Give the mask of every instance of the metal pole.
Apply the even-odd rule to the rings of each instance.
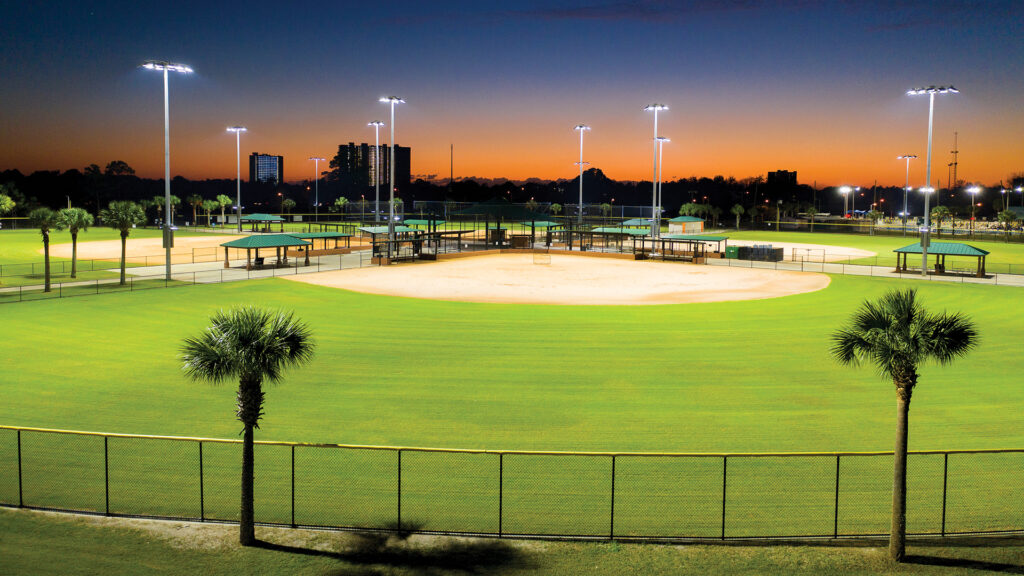
[[[658,108],[654,107],[654,130],[653,169],[652,178],[655,180],[652,184],[652,216],[651,225],[652,253],[654,249],[653,240],[656,236],[656,232],[655,213],[657,201],[657,183],[658,161],[657,151],[658,139],[657,121],[658,115]]]
[[[171,249],[169,240],[172,226],[170,191],[169,139],[169,103],[168,80],[168,71],[166,65],[163,70],[164,106],[165,155],[165,221],[164,225],[165,231],[164,235],[165,249],[166,281],[170,281],[172,272],[171,261]]]
[[[664,141],[660,139],[657,141],[658,147],[657,172],[657,206],[658,208],[655,220],[659,235],[660,237],[660,222],[662,210],[662,170],[663,148]]]
[[[929,229],[929,208],[930,192],[925,192],[924,224],[921,234],[922,260],[922,276],[926,278],[928,273],[927,250],[930,230]],[[930,191],[932,141],[933,127],[934,97],[936,93],[932,92],[929,95],[929,112],[928,135],[927,153],[926,162],[926,189]]]
[[[242,232],[241,215],[240,186],[240,131],[236,131],[236,208],[237,230],[240,234]]]
[[[401,530],[401,494],[402,484],[401,475],[402,469],[401,458],[402,452],[399,448],[397,452],[397,522],[396,526],[398,530]]]
[[[580,138],[579,170],[579,204],[577,222],[578,226],[582,228],[583,200],[583,136],[584,130],[582,126],[579,126]]]
[[[105,493],[105,514],[109,516],[110,515],[109,496],[109,469],[108,446],[108,437],[104,435],[104,471]]]
[[[21,430],[17,430],[17,446],[18,468],[18,506],[23,508],[23,484],[22,461],[22,453]]]
[[[319,221],[318,218],[318,191],[319,173],[318,166],[319,158],[314,159],[315,167],[315,199],[314,203],[315,213],[315,221]]]
[[[838,523],[839,501],[840,464],[840,455],[836,454],[835,494],[834,509],[834,538],[838,538]]]
[[[502,537],[503,508],[503,453],[499,453],[499,497],[498,536]],[[19,439],[20,437],[20,430],[19,432]],[[20,463],[20,456],[19,461]]]
[[[722,493],[722,502],[721,525],[721,539],[725,540],[726,514],[726,501],[727,479],[727,464],[728,456],[723,456],[723,470]]]
[[[945,537],[946,529],[946,518],[947,496],[948,463],[948,458],[949,454],[945,452],[944,457],[943,487],[942,509],[941,530],[941,535]]]
[[[904,190],[903,219],[903,236],[906,237],[906,227],[908,204],[909,176],[909,165],[910,159],[909,155],[906,159],[906,178]]]
[[[616,460],[616,456],[612,454],[611,459],[611,495],[610,518],[610,531],[609,538],[614,540],[614,525],[615,503],[615,480]]]
[[[291,523],[292,527],[296,527],[295,516],[295,447],[293,444],[291,447]]]
[[[374,180],[375,186],[375,221],[379,223],[380,216],[379,201],[380,159],[379,136],[379,123],[375,123],[375,143],[374,166],[375,176]]]
[[[205,522],[205,511],[204,488],[203,454],[203,443],[198,441],[199,455],[199,477],[200,499],[200,520]]]

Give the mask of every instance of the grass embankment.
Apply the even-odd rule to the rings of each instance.
[[[42,238],[38,230],[28,229],[0,231],[0,287],[7,287],[43,284],[44,279],[44,263]],[[77,278],[71,279],[71,259],[51,256],[51,284],[87,281],[100,279],[119,278],[119,272],[109,270],[120,265],[119,259],[103,260],[79,260]],[[120,232],[109,228],[95,227],[79,233],[78,243],[120,239]],[[132,231],[128,239],[149,238],[160,238],[161,230],[139,228]],[[55,244],[71,243],[70,234],[65,231],[50,232],[51,249]],[[194,236],[203,234],[189,231],[178,231],[180,236]],[[129,261],[126,267],[133,267],[141,265]]]
[[[964,571],[1019,573],[1024,565],[1024,544],[1018,539],[991,541],[985,545],[911,542],[906,563],[897,565],[888,559],[883,542],[848,545],[680,546],[609,543],[570,543],[415,537],[405,540],[362,534],[314,532],[257,528],[257,535],[265,544],[257,548],[242,548],[237,545],[237,527],[76,517],[0,509],[0,566],[8,576],[81,574],[111,576],[135,574],[308,575],[392,576],[489,574],[514,575],[575,575],[585,572],[594,576],[630,574],[660,575],[753,574],[806,575],[841,574],[854,576],[892,574],[927,575]]]
[[[852,451],[892,449],[894,404],[892,388],[868,369],[840,369],[828,356],[828,336],[862,301],[899,286],[918,286],[929,309],[964,310],[979,324],[981,347],[950,368],[925,367],[915,394],[910,449],[1024,448],[1024,387],[1013,385],[1024,364],[1017,350],[1024,334],[1013,311],[1020,289],[837,276],[829,288],[815,293],[758,301],[640,307],[490,305],[383,297],[275,280],[17,305],[5,309],[6,344],[0,351],[0,423],[115,432],[235,438],[234,385],[213,388],[184,381],[177,356],[181,340],[202,330],[213,311],[230,302],[290,308],[312,325],[319,347],[314,362],[269,390],[260,439],[492,449],[697,452]],[[835,461],[827,457],[729,460],[728,536],[827,534],[833,529]],[[619,459],[616,488],[616,533],[717,536],[721,518],[721,459]],[[608,529],[609,459],[513,456],[504,461],[504,530],[605,534]],[[385,525],[394,521],[396,453],[301,449],[296,450],[296,511],[298,523]],[[497,456],[405,454],[403,458],[403,517],[431,529],[495,531],[497,522]],[[113,439],[111,443],[111,511],[199,516],[196,444]],[[29,434],[25,439],[26,504],[104,508],[102,440]],[[1024,456],[950,456],[948,531],[1016,527]],[[843,460],[839,533],[885,532],[892,460],[852,456]],[[205,515],[233,519],[237,514],[237,446],[207,444],[204,451]],[[290,456],[288,447],[260,447],[257,517],[276,522],[290,521]],[[910,531],[938,531],[941,511],[942,456],[912,457]],[[13,432],[0,440],[0,500],[16,499]]]

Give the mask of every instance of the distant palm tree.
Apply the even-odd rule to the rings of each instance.
[[[216,210],[222,206],[217,200],[204,200],[202,204],[202,209],[206,212],[207,220],[207,225],[208,227],[212,226],[211,221],[211,217],[212,211]]]
[[[291,313],[275,312],[254,307],[238,307],[216,313],[211,319],[211,324],[200,336],[184,340],[182,361],[185,374],[193,380],[202,380],[217,384],[231,378],[239,378],[236,415],[243,424],[243,444],[241,482],[240,543],[246,546],[255,544],[253,483],[254,479],[254,429],[259,427],[259,421],[263,414],[264,391],[262,386],[264,381],[275,383],[281,381],[285,368],[304,364],[311,360],[315,346],[308,326],[294,318]]]
[[[813,206],[809,206],[806,211],[806,213],[810,220],[810,232],[813,232],[813,229],[815,220],[814,220],[817,214],[817,210]]]
[[[349,203],[348,199],[343,196],[339,196],[334,202],[331,207],[331,212],[339,212],[343,213],[346,207]]]
[[[936,222],[936,232],[938,237],[941,237],[942,224],[944,220],[952,219],[952,214],[949,208],[945,206],[938,206],[931,209],[931,219]]]
[[[72,240],[72,267],[70,277],[77,278],[77,237],[79,232],[83,231],[87,231],[89,227],[93,225],[94,221],[93,216],[83,209],[75,207],[62,209],[58,213],[58,219],[60,223],[60,228],[69,230]]]
[[[557,203],[552,203],[550,206],[550,212],[556,216],[562,211],[562,205]]]
[[[730,209],[730,213],[734,215],[736,219],[736,223],[735,226],[737,230],[739,230],[740,224],[740,217],[744,214],[745,210],[742,205],[737,203],[733,205]]]
[[[51,282],[49,248],[49,233],[54,230],[60,230],[60,222],[56,212],[46,207],[41,207],[31,211],[28,216],[30,226],[39,229],[42,236],[44,247],[44,292],[51,292],[50,286]]]
[[[833,334],[832,356],[842,365],[856,365],[865,360],[875,365],[881,375],[892,379],[897,393],[897,428],[894,455],[894,472],[891,528],[889,547],[891,558],[901,562],[905,553],[906,515],[906,481],[909,407],[913,390],[918,381],[918,365],[930,360],[944,365],[965,354],[976,345],[978,337],[974,324],[962,314],[932,314],[926,311],[916,297],[916,290],[890,291],[877,302],[865,302],[852,318],[851,323]]]
[[[192,194],[187,197],[187,202],[191,205],[193,213],[192,224],[194,226],[198,226],[198,217],[197,213],[199,208],[203,205],[203,199],[200,195],[196,194]]]
[[[12,198],[6,194],[0,193],[0,215],[6,214],[12,212],[16,206],[16,204]]]
[[[126,285],[126,241],[130,232],[134,227],[145,223],[145,214],[140,205],[130,201],[115,201],[110,203],[108,208],[100,211],[100,218],[110,228],[120,231],[121,240],[120,285]]]
[[[226,219],[225,212],[226,208],[234,205],[234,201],[231,197],[221,194],[216,197],[216,200],[219,204],[220,209],[221,213],[219,222],[222,226],[226,224]]]
[[[1010,224],[1019,219],[1016,213],[1008,209],[1002,211],[997,215],[998,221],[1002,223],[1004,228],[1004,241],[1008,242],[1010,235]]]

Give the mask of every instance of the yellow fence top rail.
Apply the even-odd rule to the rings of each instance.
[[[591,451],[551,451],[472,449],[404,446],[364,445],[350,444],[277,441],[264,441],[256,440],[255,444],[263,445],[371,450],[507,455],[595,456],[666,457],[774,457],[873,456],[893,455],[893,451],[829,452],[627,452]],[[223,443],[242,443],[240,439],[129,434],[0,425],[0,430],[91,436],[114,438]],[[908,454],[927,455],[950,454],[1014,453],[1024,453],[1024,448],[1009,448],[1005,449],[910,450]]]

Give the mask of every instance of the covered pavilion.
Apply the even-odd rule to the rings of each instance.
[[[255,266],[262,266],[263,260],[259,254],[260,249],[267,249],[274,248],[276,252],[277,266],[287,265],[287,248],[301,246],[308,247],[312,244],[287,234],[267,234],[263,235],[252,235],[220,244],[225,250],[225,268],[230,267],[229,260],[229,248],[246,249],[246,269],[251,270],[254,266],[252,251],[255,250]]]
[[[246,215],[241,218],[242,223],[252,224],[252,231],[257,232],[257,225],[263,224],[261,232],[270,232],[270,225],[274,223],[280,223],[280,230],[283,234],[283,225],[286,220],[280,216],[264,213],[256,213],[252,214]]]
[[[985,277],[985,261],[989,252],[967,244],[951,242],[930,242],[927,248],[928,256],[935,255],[934,274],[947,274],[946,261],[946,256],[976,258],[977,262],[977,267],[974,275],[978,277]],[[908,268],[908,255],[914,254],[918,255],[922,254],[921,242],[893,250],[897,255],[897,263],[896,272],[906,272]]]

